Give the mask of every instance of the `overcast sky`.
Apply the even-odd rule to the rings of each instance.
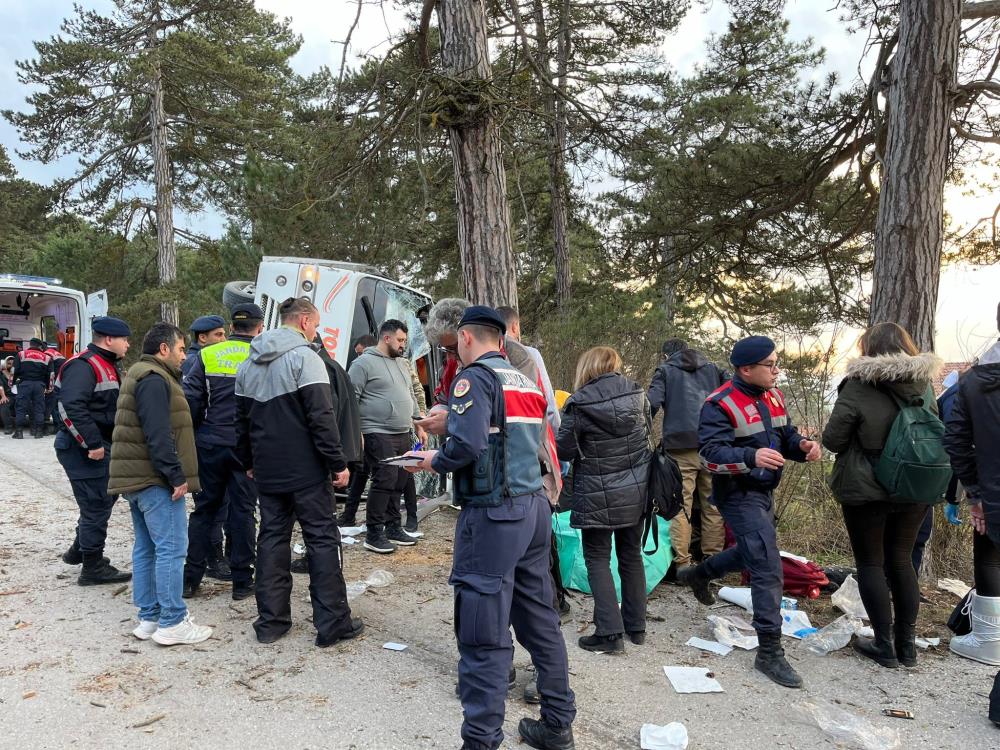
[[[996,338],[995,312],[1000,290],[1000,267],[981,269],[948,268],[943,276],[938,319],[938,351],[949,360],[962,360]],[[51,38],[72,6],[68,0],[0,0],[0,99],[0,109],[22,109],[27,91],[18,83],[12,62],[34,56],[33,41]],[[355,0],[256,0],[259,7],[290,19],[293,29],[303,37],[303,47],[292,62],[297,70],[306,74],[325,65],[336,71],[339,67],[345,38],[357,8]],[[835,72],[847,83],[857,76],[865,38],[847,33],[833,0],[788,0],[786,12],[793,38],[811,37],[827,51],[826,65],[817,75]],[[668,63],[685,74],[703,57],[706,36],[724,29],[729,14],[726,3],[716,0],[705,4],[696,3],[678,31],[667,39],[663,51]],[[353,35],[348,60],[364,54],[377,54],[389,37],[403,28],[403,18],[391,0],[365,0],[361,21]],[[0,138],[23,177],[43,183],[73,170],[75,160],[69,159],[59,164],[42,165],[17,159],[16,150],[24,148],[12,127],[0,117]],[[963,222],[991,213],[997,199],[987,195],[972,199],[955,190],[948,194],[948,209]],[[78,0],[84,7],[96,9],[112,8],[111,0]]]

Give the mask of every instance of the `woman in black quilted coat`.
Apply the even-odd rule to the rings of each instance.
[[[570,526],[581,529],[584,556],[594,600],[595,635],[579,638],[580,647],[592,651],[623,653],[625,633],[635,645],[645,642],[646,590],[641,543],[648,473],[652,455],[649,432],[650,409],[643,387],[621,375],[622,359],[615,350],[607,347],[596,347],[584,353],[577,364],[575,392],[564,405],[563,420],[556,440],[560,460],[573,462],[573,484]],[[613,536],[618,560],[622,603],[619,611],[610,565]]]

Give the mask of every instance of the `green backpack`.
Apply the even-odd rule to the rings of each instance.
[[[890,389],[885,390],[900,409],[893,423],[881,455],[875,467],[875,476],[894,501],[934,504],[940,501],[946,490],[952,475],[950,460],[943,446],[944,424],[936,414],[925,406],[928,397],[933,398],[931,390],[926,397],[917,397],[906,403]]]

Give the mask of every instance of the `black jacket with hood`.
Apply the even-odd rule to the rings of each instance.
[[[840,384],[838,396],[822,436],[822,445],[838,455],[831,478],[831,487],[838,501],[846,505],[859,505],[871,502],[889,502],[889,496],[875,477],[874,466],[883,449],[899,410],[889,391],[905,402],[917,397],[926,397],[927,407],[937,414],[937,406],[931,384],[943,363],[934,354],[925,353],[914,356],[902,353],[888,355],[859,357],[848,364],[844,378]]]
[[[346,370],[330,356],[317,334],[313,347],[325,364],[329,378],[334,411],[336,415],[342,448],[346,461],[350,464],[361,463],[363,456],[363,442],[359,407],[353,385]]]
[[[699,449],[698,430],[701,411],[705,398],[728,380],[727,375],[711,362],[698,350],[688,348],[676,352],[658,366],[648,391],[648,398],[654,417],[659,410],[663,409],[662,442],[666,450],[695,450]]]
[[[236,380],[237,415],[237,454],[244,467],[253,470],[257,487],[262,494],[292,492],[318,484],[347,467],[332,401],[329,377],[322,360],[299,331],[284,327],[262,333],[251,342],[251,354],[239,367]]]
[[[646,503],[648,474],[652,454],[649,435],[649,405],[641,386],[616,373],[608,373],[589,381],[566,401],[557,440],[558,455],[561,460],[573,462],[573,486],[570,523],[573,528],[602,529],[626,528],[640,523]]]
[[[1000,341],[981,358],[979,362],[961,377],[956,398],[946,421],[945,448],[949,454],[953,469],[972,501],[979,497],[989,526],[1000,525]]]

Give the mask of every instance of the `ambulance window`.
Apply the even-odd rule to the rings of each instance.
[[[46,343],[57,343],[59,331],[59,326],[54,316],[45,316],[40,319],[42,338]]]

